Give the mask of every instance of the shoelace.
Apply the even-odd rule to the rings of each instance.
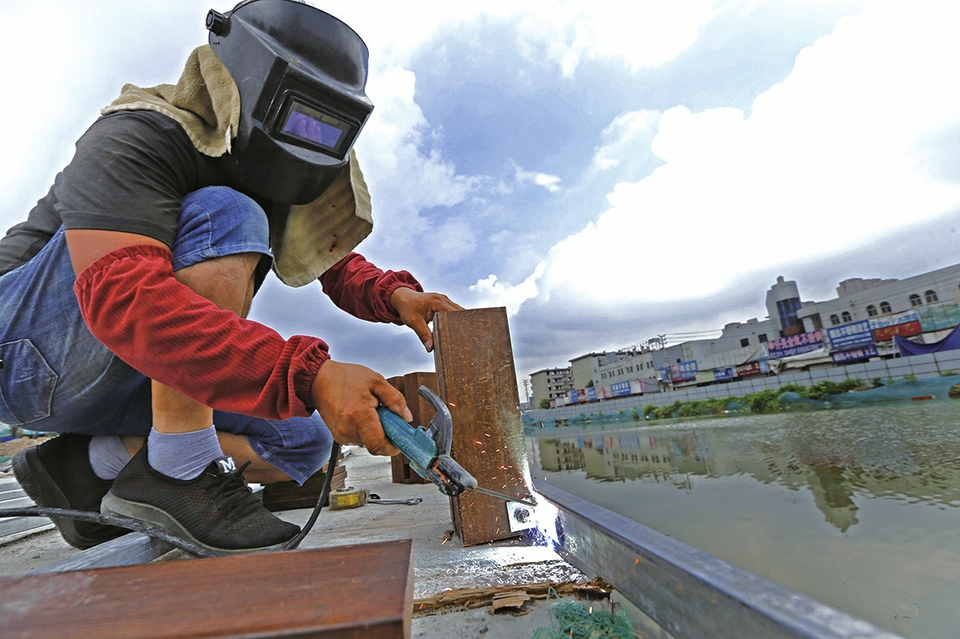
[[[215,482],[219,484],[213,492],[212,497],[216,500],[222,499],[218,506],[226,519],[237,519],[247,516],[260,508],[260,502],[249,489],[243,477],[244,470],[252,462],[248,460],[233,472],[214,475],[208,475],[208,481]]]

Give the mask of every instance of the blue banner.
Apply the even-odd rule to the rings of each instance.
[[[671,380],[674,382],[690,381],[695,380],[698,369],[696,360],[691,360],[671,365]]]
[[[629,381],[623,381],[611,384],[611,396],[616,397],[630,395],[631,393],[631,387]]]
[[[821,349],[824,345],[824,341],[822,331],[815,331],[786,337],[774,340],[767,343],[770,359],[776,359],[794,356]]]
[[[870,345],[864,347],[835,352],[831,352],[831,358],[833,362],[837,364],[860,360],[878,356],[879,354],[875,345]]]
[[[714,369],[714,376],[716,380],[725,380],[732,379],[736,377],[736,371],[735,367],[723,367]]]
[[[872,344],[874,343],[874,336],[869,319],[855,322],[827,329],[827,336],[832,350],[846,349],[850,347]]]

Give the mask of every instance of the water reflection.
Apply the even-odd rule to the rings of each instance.
[[[551,484],[812,597],[912,639],[956,638],[960,624],[960,425],[960,401],[937,401],[876,407],[690,421],[608,424],[582,429],[571,427],[538,430],[528,441],[532,471]]]
[[[635,422],[624,423],[629,429],[599,432],[560,428],[537,436],[538,464],[544,471],[584,470],[589,478],[603,482],[626,481],[665,483],[685,491],[696,490],[698,479],[745,475],[765,484],[779,484],[793,490],[808,489],[827,522],[844,532],[858,523],[858,500],[871,497],[948,507],[960,506],[960,437],[957,426],[958,403],[945,401],[923,406],[910,405],[739,418],[636,427]]]

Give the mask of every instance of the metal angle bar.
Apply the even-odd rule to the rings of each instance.
[[[38,574],[131,565],[150,562],[174,548],[170,545],[143,534],[132,532],[120,537],[33,570],[26,574]]]
[[[600,576],[671,634],[681,639],[740,639],[744,637],[824,639],[900,639],[895,635],[778,584],[541,481],[534,480],[534,490],[558,507],[557,528],[558,552],[573,565],[586,573]]]
[[[52,523],[49,519],[40,517],[15,517],[0,519],[0,543],[4,543],[9,540],[5,538],[15,535],[19,535],[36,529],[38,531],[52,527]]]

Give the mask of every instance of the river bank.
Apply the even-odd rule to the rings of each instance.
[[[581,413],[571,414],[570,406],[550,411],[527,411],[523,417],[526,431],[542,428],[576,426],[619,422],[625,419],[632,419],[636,422],[667,419],[748,414],[768,414],[791,410],[829,409],[904,401],[925,401],[941,398],[960,398],[960,374],[950,373],[919,379],[911,374],[898,380],[875,378],[867,382],[857,378],[848,378],[838,382],[824,380],[809,386],[791,383],[742,395],[729,395],[684,401],[679,399],[666,403],[662,398],[672,393],[661,393],[654,396],[659,403],[640,395],[635,398],[632,406],[621,406],[609,411],[612,402],[597,402],[579,405]]]

